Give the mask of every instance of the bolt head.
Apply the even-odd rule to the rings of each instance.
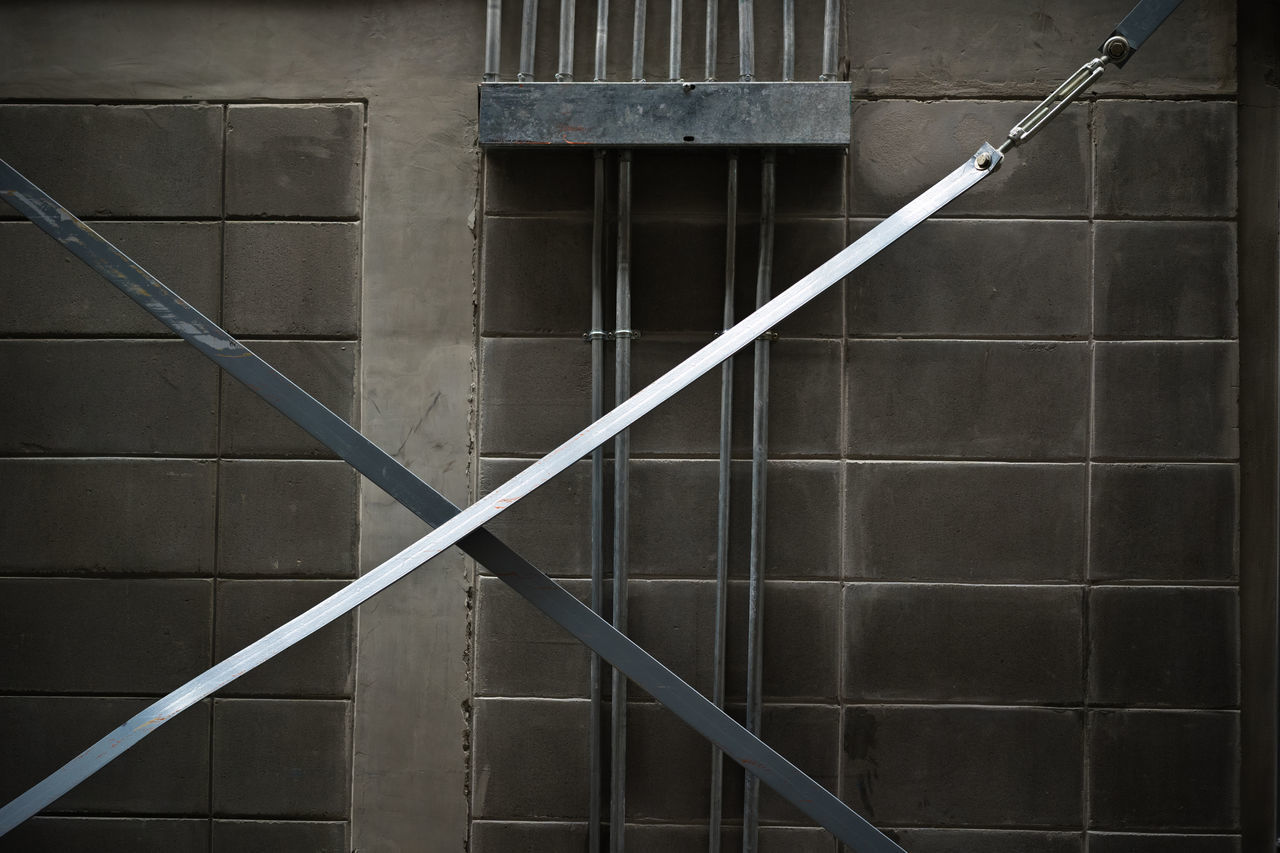
[[[1113,36],[1105,43],[1103,51],[1108,57],[1114,60],[1122,59],[1129,51],[1129,45],[1126,39],[1120,36]]]
[[[975,164],[978,169],[984,170],[990,167],[992,160],[990,153],[986,152],[980,152],[975,159]]]

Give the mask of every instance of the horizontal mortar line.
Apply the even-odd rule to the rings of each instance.
[[[1186,464],[1239,464],[1239,456],[1205,457],[1147,457],[1133,456],[1113,457],[1102,455],[1096,455],[1089,460],[1096,464],[1128,464],[1163,465]]]
[[[109,215],[101,215],[94,213],[86,216],[82,221],[92,225],[120,223],[185,224],[218,224],[224,221],[223,214],[195,215],[180,214],[176,215],[145,216],[134,214],[123,215],[116,217]],[[6,214],[0,215],[0,224],[31,224],[28,220]]]
[[[151,333],[123,332],[116,334],[108,332],[69,332],[65,333],[51,332],[24,333],[20,332],[0,332],[0,342],[9,341],[38,342],[42,341],[57,342],[126,342],[153,343],[159,341],[185,345],[186,342],[170,333],[161,332]],[[313,337],[293,335],[272,336],[268,335],[238,338],[243,343],[261,343],[284,342],[346,344],[357,344],[362,341],[360,337]]]
[[[1006,336],[994,334],[970,334],[940,335],[936,333],[904,332],[851,332],[844,337],[848,342],[865,341],[902,341],[976,343],[1026,343],[1030,344],[1043,343],[1088,343],[1089,336],[1087,332],[1071,333],[1055,336],[1041,333],[1034,336],[1013,334]]]
[[[1046,89],[1036,88],[1025,93],[956,94],[952,91],[905,91],[886,94],[874,93],[854,89],[852,99],[855,112],[860,102],[873,103],[887,101],[911,102],[926,105],[941,103],[1002,102],[1027,102],[1033,105],[1043,99],[1059,78],[1054,77],[1046,82]],[[1180,93],[1148,94],[1125,92],[1088,92],[1077,99],[1079,103],[1113,102],[1171,101],[1193,103],[1236,102],[1239,93]],[[1062,72],[1063,80],[1072,70],[1064,65]],[[1104,82],[1119,82],[1114,78],[1109,78]]]
[[[1238,220],[1238,215],[1214,215],[1202,214],[1198,215],[1190,214],[1181,215],[1173,214],[1122,214],[1096,213],[1091,220],[1095,222],[1128,222],[1143,223],[1158,222],[1181,223],[1216,223],[1221,222],[1234,223]]]
[[[159,692],[141,691],[137,692],[125,691],[65,691],[22,689],[0,690],[0,699],[15,698],[126,699],[153,700],[164,695]],[[353,693],[271,694],[244,693],[219,691],[210,697],[214,699],[238,699],[284,701],[353,701]]]
[[[281,224],[356,224],[362,221],[360,215],[327,217],[301,216],[285,216],[276,214],[262,216],[244,215],[226,215],[222,221],[228,223]]]
[[[1153,337],[1149,338],[1109,336],[1103,336],[1095,335],[1093,339],[1094,343],[1145,344],[1194,344],[1203,343],[1226,344],[1239,344],[1239,337],[1213,337],[1157,338]]]
[[[1235,579],[1216,580],[1212,579],[1195,579],[1184,582],[1179,582],[1166,579],[1089,579],[1087,586],[1091,589],[1108,588],[1163,589],[1224,589],[1235,590],[1239,588],[1239,581]]]
[[[178,107],[201,106],[215,107],[229,105],[242,106],[257,106],[323,104],[327,105],[344,104],[360,104],[366,107],[370,101],[366,98],[303,98],[291,99],[283,98],[261,99],[123,99],[79,99],[73,98],[53,100],[46,98],[11,98],[0,98],[0,105],[49,106],[53,107],[76,106],[171,106]]]
[[[308,452],[305,448],[297,451],[292,455],[277,454],[273,455],[266,454],[260,455],[241,454],[233,455],[225,453],[220,454],[175,456],[155,456],[140,454],[87,455],[78,451],[44,451],[28,453],[17,451],[0,451],[0,460],[78,460],[95,461],[116,459],[123,460],[162,460],[204,462],[226,461],[231,462],[326,462],[341,461],[338,456],[303,455]]]
[[[965,457],[847,454],[830,453],[805,455],[770,451],[769,462],[917,463],[1039,465],[1082,465],[1090,460],[1082,456],[1034,457]],[[719,458],[712,450],[702,455],[683,450],[673,451],[631,452],[631,459],[670,461],[713,461]],[[499,450],[485,450],[480,459],[500,459],[531,462],[541,458],[538,451],[513,451]],[[736,461],[750,461],[750,454],[745,452],[735,454],[732,458]],[[1235,460],[1204,460],[1208,462],[1232,462]],[[612,455],[606,452],[605,459],[613,459]],[[1193,464],[1194,460],[1179,460]],[[1145,464],[1139,460],[1134,464]]]

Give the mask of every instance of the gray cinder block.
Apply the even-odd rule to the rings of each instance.
[[[210,581],[191,579],[8,578],[0,580],[0,646],[15,651],[0,658],[0,681],[9,691],[39,693],[165,693],[208,668],[211,653],[212,589]]]
[[[1213,835],[1203,834],[1187,835],[1120,833],[1089,833],[1090,850],[1099,853],[1239,853],[1241,849],[1241,838],[1237,835]]]
[[[580,698],[588,696],[590,650],[496,577],[482,576],[477,579],[475,617],[475,691],[478,696]],[[561,585],[589,604],[590,588],[586,580],[563,581]]]
[[[574,212],[590,214],[593,208],[594,190],[594,158],[591,152],[583,150],[557,150],[491,149],[484,152],[484,208],[487,215],[506,213],[523,213]]]
[[[230,222],[225,224],[223,310],[224,324],[231,334],[308,336],[342,338],[354,337],[359,333],[360,255],[361,232],[359,223],[285,222]]]
[[[216,469],[213,462],[195,460],[95,459],[0,459],[0,478],[7,486],[0,493],[0,538],[5,544],[0,561],[6,571],[28,573],[117,573],[212,574],[214,569]]]
[[[770,702],[832,700],[838,693],[841,617],[841,592],[839,583],[765,581],[763,601],[762,695]],[[726,692],[729,699],[740,700],[745,697],[748,607],[747,583],[735,582],[730,585],[728,604],[729,623],[726,640]]]
[[[364,126],[364,112],[362,104],[266,105],[229,105],[227,116],[227,213],[233,216],[300,218],[353,218],[361,215]]]
[[[7,414],[0,422],[0,449],[13,454],[58,453],[93,455],[213,455],[216,446],[217,368],[183,341],[97,340],[13,340],[0,342],[0,389],[7,401]]]
[[[485,526],[541,570],[552,576],[589,575],[591,568],[590,511],[591,494],[590,460],[576,463],[545,485],[521,500]],[[485,495],[527,467],[533,461],[527,459],[481,458],[478,495]],[[611,466],[606,462],[605,518],[611,517],[612,493],[609,487]]]
[[[474,706],[472,722],[472,813],[478,818],[586,818],[587,809],[588,772],[587,739],[589,704],[586,700],[477,699]],[[529,785],[530,767],[548,770],[539,774],[539,784]]]
[[[1095,355],[1094,456],[1115,459],[1233,459],[1239,452],[1237,415],[1238,381],[1237,346],[1232,343],[1209,342],[1143,343],[1099,343]]]
[[[0,851],[7,853],[22,853],[26,851],[65,851],[128,850],[134,853],[169,853],[179,850],[189,853],[206,853],[210,850],[208,819],[179,818],[57,817],[36,815],[0,839]]]
[[[1079,832],[1049,832],[1024,830],[922,829],[910,828],[888,830],[887,834],[912,853],[968,853],[979,850],[989,853],[1024,853],[1031,850],[1047,853],[1082,853],[1083,841]]]
[[[1079,704],[1083,697],[1083,668],[1081,660],[1082,598],[1079,587],[894,584],[857,584],[847,587],[844,612],[846,645],[844,692],[853,701],[930,701],[993,704]]]
[[[589,221],[554,218],[524,218],[485,216],[482,246],[484,284],[481,301],[482,334],[521,335],[557,334],[578,338],[591,328],[591,291],[592,225]],[[602,284],[605,291],[612,294],[614,284],[611,278]]]
[[[1232,830],[1239,826],[1239,777],[1240,743],[1239,714],[1235,712],[1143,711],[1092,711],[1089,735],[1089,757],[1090,827],[1099,829]]]
[[[488,455],[502,454],[540,456],[562,443],[590,422],[590,347],[582,340],[553,340],[486,338],[480,344],[480,371],[479,440],[481,453]]]
[[[223,154],[223,107],[219,105],[30,105],[8,104],[0,106],[0,138],[5,139],[4,158],[34,183],[81,218],[94,217],[216,218],[222,214]],[[5,204],[0,215],[17,215]]]
[[[349,853],[347,825],[340,821],[227,820],[213,820],[212,825],[212,850],[216,853]]]
[[[351,702],[343,700],[314,700],[219,699],[214,702],[212,744],[212,812],[218,816],[260,816],[346,819],[350,808]]]

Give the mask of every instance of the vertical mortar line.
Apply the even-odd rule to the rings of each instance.
[[[633,27],[633,37],[631,75],[632,81],[642,81],[644,77],[644,60],[646,32],[646,24],[647,4],[646,0],[635,0]]]
[[[619,156],[616,323],[615,336],[615,400],[619,405],[630,396],[630,347],[632,338],[630,300],[631,230],[631,177],[632,153],[624,149]],[[614,531],[613,550],[613,626],[625,634],[627,630],[629,463],[630,429],[621,431],[615,438]],[[627,679],[618,669],[612,671],[612,700],[611,704],[612,738],[610,848],[613,853],[625,851],[625,786],[626,764]]]
[[[603,415],[604,384],[603,275],[604,251],[605,150],[597,148],[594,153],[594,185],[592,263],[591,350],[591,416],[593,423]],[[590,658],[589,797],[588,849],[594,853],[600,849],[602,760],[601,725],[602,700],[601,658],[593,651]],[[603,446],[597,446],[591,455],[591,608],[596,613],[603,616],[603,547],[604,453]]]
[[[599,82],[607,79],[607,46],[609,7],[608,0],[597,0],[597,13],[594,58],[594,81]]]
[[[534,78],[534,65],[536,42],[536,33],[538,0],[523,0],[521,28],[521,43],[519,65],[517,80],[521,82],[532,82]]]
[[[476,238],[473,265],[473,287],[477,298],[472,327],[471,388],[473,393],[468,415],[468,436],[469,446],[468,463],[471,467],[468,484],[472,496],[478,495],[480,486],[479,402],[479,357],[482,341],[480,316],[481,290],[486,284],[484,252],[486,226],[487,154],[482,148],[478,153],[479,163],[476,202]],[[470,851],[474,814],[473,802],[474,740],[474,722],[476,703],[475,685],[476,635],[478,598],[477,563],[468,558],[468,599],[471,605],[467,615],[467,643],[468,657],[467,693],[470,702],[467,715],[465,736],[468,748],[464,757],[466,826],[464,841],[466,850]],[[367,163],[367,120],[365,126],[365,151]],[[359,677],[357,665],[355,683],[358,691]],[[357,619],[361,608],[356,608]]]
[[[1089,331],[1088,345],[1089,357],[1085,470],[1084,531],[1085,535],[1081,617],[1082,689],[1082,824],[1083,840],[1082,853],[1089,853],[1091,845],[1089,829],[1091,813],[1090,804],[1090,733],[1092,727],[1089,680],[1091,660],[1089,623],[1092,585],[1092,502],[1096,383],[1096,270],[1095,255],[1096,233],[1096,202],[1098,181],[1096,125],[1097,101],[1096,97],[1087,102],[1088,117],[1087,128],[1089,147],[1088,241],[1087,252]]]
[[[753,427],[751,481],[751,539],[749,557],[747,672],[745,727],[758,737],[761,731],[763,598],[763,586],[767,484],[769,341],[763,337],[755,341],[755,367],[753,381]],[[756,301],[757,309],[769,300],[771,289],[775,204],[775,150],[764,151],[761,176],[761,219]],[[743,853],[757,853],[759,779],[748,771],[744,777]]]
[[[216,639],[217,635],[217,597],[219,588],[221,471],[222,467],[222,437],[221,433],[223,372],[218,370],[216,394],[215,445],[213,511],[213,555],[210,608],[209,653],[209,667],[217,663]],[[220,262],[219,279],[218,322],[224,322],[222,307],[225,299],[226,281],[227,177],[227,147],[229,132],[229,107],[225,102],[222,106],[223,120],[221,154],[221,177],[219,242]],[[209,755],[208,812],[208,837],[211,848],[213,844],[213,800],[215,783],[214,766],[214,699],[210,697],[208,744]]]
[[[499,79],[500,53],[501,7],[503,0],[488,0],[487,4],[486,25],[486,39],[483,82],[494,82]]]
[[[846,605],[849,570],[848,532],[850,528],[848,516],[849,458],[848,426],[852,394],[848,386],[849,367],[850,301],[848,290],[853,284],[850,276],[840,287],[841,325],[841,336],[838,398],[839,402],[839,431],[837,522],[840,533],[837,546],[839,602],[837,609],[839,617],[838,637],[837,706],[837,761],[836,794],[844,801],[844,755],[845,717],[847,637]],[[845,246],[850,243],[849,154],[846,148],[842,162],[842,241]]]
[[[669,80],[675,82],[681,79],[682,26],[683,6],[682,0],[671,0],[670,15],[669,56]]]
[[[753,14],[753,0],[739,0],[738,5],[739,63],[739,82],[750,82],[754,74],[754,37]]]
[[[573,68],[575,9],[575,0],[561,0],[560,17],[559,50],[559,59],[558,68],[555,78],[558,82],[573,82]]]
[[[728,569],[732,434],[732,377],[734,360],[732,356],[721,364],[721,396],[719,450],[719,484],[717,510],[716,599],[713,663],[713,702],[717,708],[724,708],[725,663],[724,659],[727,615]],[[733,299],[736,276],[736,242],[738,182],[738,156],[736,151],[730,151],[727,162],[725,284],[722,327],[728,330],[734,323]],[[719,853],[721,846],[721,829],[723,790],[723,753],[713,744],[711,751],[709,838],[709,853]]]
[[[704,51],[704,78],[708,81],[715,81],[716,66],[718,47],[718,0],[706,0],[706,27]]]

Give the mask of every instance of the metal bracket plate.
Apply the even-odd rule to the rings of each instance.
[[[851,91],[849,82],[759,83],[651,83],[482,83],[479,87],[478,139],[482,146],[569,145],[615,146],[844,147],[850,143]]]

